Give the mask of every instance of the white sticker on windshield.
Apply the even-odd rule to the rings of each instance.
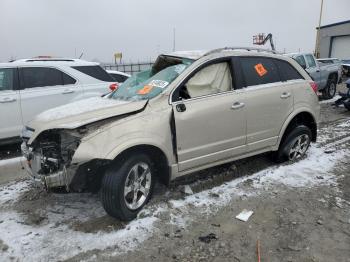
[[[179,75],[180,74],[185,70],[186,66],[187,65],[181,64],[179,64],[175,66],[175,73],[176,71]]]
[[[169,82],[161,80],[152,80],[148,85],[161,88],[165,88],[169,83]]]

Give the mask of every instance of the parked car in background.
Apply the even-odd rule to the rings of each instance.
[[[333,64],[338,66],[338,73],[340,77],[339,83],[340,81],[341,83],[341,79],[343,75],[343,71],[342,64],[341,60],[336,58],[321,58],[316,60],[322,65],[326,65]]]
[[[322,92],[323,97],[327,99],[333,98],[335,96],[337,88],[337,84],[341,81],[341,64],[325,64],[323,63],[319,64],[312,53],[296,53],[294,54],[288,54],[286,55],[297,61],[308,73],[317,84],[318,86],[318,91]]]
[[[96,63],[75,59],[47,58],[29,59],[18,60],[7,63],[0,63],[0,144],[13,142],[19,138],[21,130],[26,122],[34,118],[34,116],[48,109],[74,101],[90,97],[100,96],[109,92],[110,85],[115,84],[115,80],[103,69]]]
[[[311,141],[316,141],[320,105],[318,101],[316,84],[297,62],[288,57],[250,48],[223,48],[205,52],[178,52],[159,56],[151,69],[134,75],[108,96],[92,98],[49,110],[39,115],[29,123],[23,133],[22,151],[28,162],[27,170],[35,178],[43,182],[47,188],[64,187],[70,191],[101,190],[102,203],[107,213],[122,220],[130,220],[134,218],[151,197],[156,179],[167,184],[173,179],[196,171],[265,152],[273,151],[277,161],[294,161],[304,156]]]
[[[107,71],[109,75],[111,75],[116,82],[121,83],[125,82],[130,76],[130,75],[119,71],[111,70],[105,70]]]
[[[350,77],[350,59],[345,59],[347,60],[342,60],[342,63],[343,75],[347,77]]]

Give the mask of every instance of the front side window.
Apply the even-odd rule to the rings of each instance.
[[[144,100],[153,98],[157,96],[165,90],[169,85],[172,82],[194,61],[187,59],[185,59],[163,56],[157,59],[157,60],[150,70],[143,71],[130,77],[113,92],[110,96],[110,98],[120,100],[129,101],[133,101]]]
[[[263,57],[240,57],[241,65],[245,82],[247,87],[252,86],[277,82],[281,81],[277,68],[272,59],[267,58]]]
[[[182,88],[179,93],[180,98],[185,99],[193,98],[202,96],[215,94],[232,90],[232,80],[229,63],[225,62],[221,62],[223,63],[218,63],[207,66],[196,73],[192,76]]]
[[[37,87],[54,86],[63,85],[62,72],[58,70],[53,68],[37,67],[25,67],[21,69],[22,78],[24,83],[24,88],[33,88]]]
[[[314,59],[312,55],[307,55],[305,56],[306,58],[307,62],[310,68],[311,67],[316,67],[316,64]]]
[[[304,56],[300,55],[301,56],[297,56],[294,58],[299,64],[301,66],[305,69],[306,67],[306,62],[304,58]]]
[[[0,68],[0,92],[2,91],[9,90],[13,90],[14,84],[13,85],[14,75],[14,69],[10,68]]]
[[[94,66],[74,66],[72,67],[80,72],[85,74],[96,79],[107,82],[114,82],[114,80],[104,69],[97,65],[92,65]]]

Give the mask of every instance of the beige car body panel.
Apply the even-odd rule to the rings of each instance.
[[[182,175],[238,159],[277,149],[286,128],[295,115],[301,112],[309,112],[317,122],[319,114],[319,104],[316,96],[309,85],[310,78],[304,70],[293,60],[287,57],[263,52],[233,51],[224,51],[202,57],[195,61],[158,96],[148,101],[133,102],[105,109],[88,112],[83,114],[51,121],[44,121],[35,120],[28,126],[36,130],[29,141],[30,145],[39,134],[45,130],[59,128],[73,129],[77,127],[77,123],[84,124],[137,111],[141,112],[112,121],[83,137],[73,156],[72,163],[78,165],[94,159],[114,159],[125,150],[140,145],[149,145],[159,148],[166,157],[171,171],[170,180]],[[172,102],[172,94],[177,87],[201,65],[218,58],[228,56],[259,56],[276,58],[287,61],[292,64],[306,80],[295,80],[251,87],[217,94],[184,100],[180,102]],[[172,133],[170,122],[173,113],[176,131],[177,148],[173,148]],[[184,112],[177,112],[176,107],[178,103],[184,103],[188,109]],[[231,107],[237,102],[242,103],[242,107],[235,109]]]

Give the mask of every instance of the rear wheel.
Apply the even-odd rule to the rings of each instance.
[[[154,186],[154,164],[148,156],[144,154],[135,154],[128,157],[124,162],[119,165],[117,163],[113,165],[107,170],[102,182],[101,194],[103,207],[109,215],[124,221],[129,221],[135,218],[139,212],[149,200],[152,194]]]
[[[307,151],[309,147],[311,141],[312,133],[308,127],[304,125],[298,125],[290,131],[287,135],[283,140],[278,150],[275,154],[275,160],[278,162],[291,161],[295,161],[303,157]]]
[[[334,97],[336,95],[337,85],[336,79],[332,78],[333,79],[329,79],[326,87],[323,91],[323,97],[326,99],[330,99]]]

